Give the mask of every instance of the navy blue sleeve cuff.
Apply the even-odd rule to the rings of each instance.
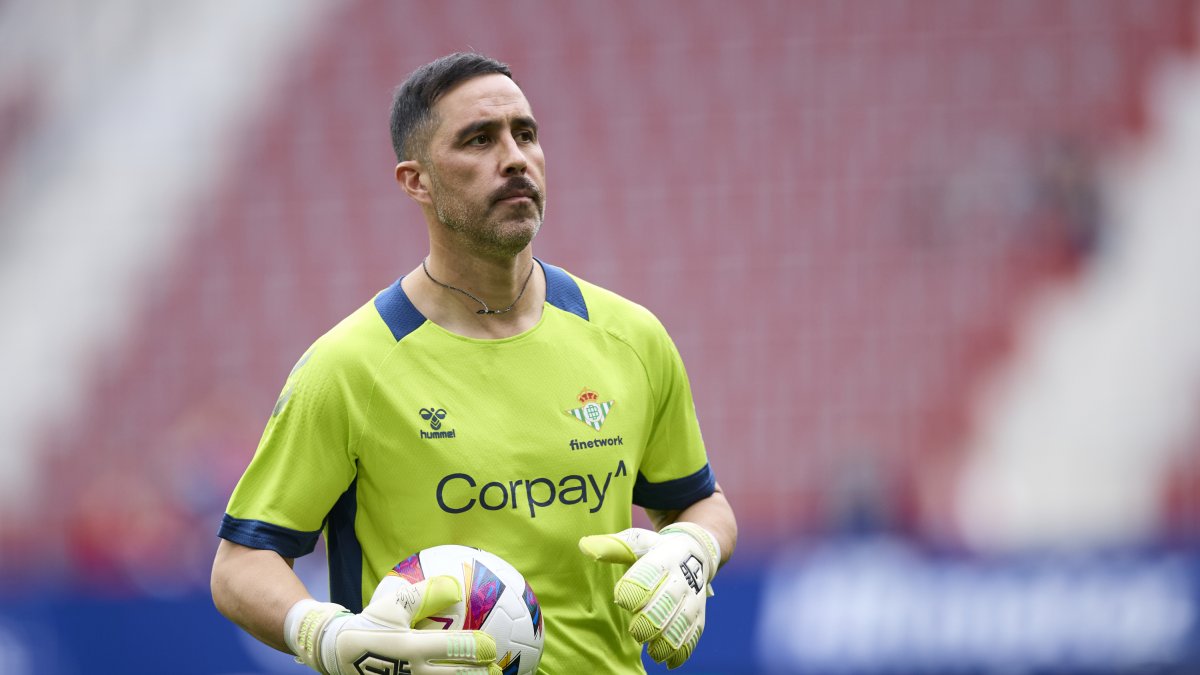
[[[707,464],[698,471],[688,476],[657,483],[651,482],[639,472],[633,490],[633,503],[644,508],[659,510],[681,510],[715,493],[715,478],[710,466]]]
[[[262,521],[239,519],[225,513],[218,533],[219,537],[251,548],[272,550],[287,558],[297,558],[306,555],[314,550],[321,531],[308,532],[293,530]]]

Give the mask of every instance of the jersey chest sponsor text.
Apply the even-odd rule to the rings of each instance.
[[[607,497],[617,481],[630,479],[624,460],[619,460],[615,468],[607,473],[568,474],[557,478],[547,477],[508,477],[501,479],[483,478],[461,472],[449,474],[440,479],[436,487],[436,498],[439,508],[447,513],[454,514],[468,513],[478,508],[485,511],[518,510],[522,513],[528,512],[529,518],[537,518],[539,508],[585,508],[591,513],[597,513],[604,505]]]

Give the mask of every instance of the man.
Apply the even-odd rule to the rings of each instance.
[[[531,243],[542,223],[546,200],[545,163],[532,110],[506,65],[477,54],[453,54],[421,67],[396,91],[391,122],[398,184],[422,208],[431,248],[422,263],[315,342],[290,375],[253,459],[230,499],[212,574],[213,601],[225,615],[259,639],[324,672],[500,673],[492,639],[478,632],[410,630],[409,625],[454,601],[459,587],[444,576],[409,587],[384,574],[419,549],[452,542],[477,547],[502,556],[525,576],[541,600],[546,638],[540,674],[641,673],[640,646],[673,668],[686,660],[699,640],[710,579],[736,546],[736,521],[709,468],[682,362],[666,331],[647,310],[533,257]],[[321,531],[326,537],[332,603],[316,602],[291,570],[292,559],[311,552]],[[631,528],[630,504],[643,505],[659,532]]]

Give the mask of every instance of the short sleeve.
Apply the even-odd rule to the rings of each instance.
[[[299,361],[287,379],[253,457],[231,496],[219,533],[222,538],[254,548],[275,550],[286,557],[297,557],[312,552],[329,511],[354,480],[356,471],[352,450],[356,413],[369,391],[339,359],[319,341]]]
[[[655,397],[656,406],[646,451],[634,488],[633,502],[639,506],[659,510],[680,510],[715,492],[715,480],[708,462],[687,374],[679,352],[664,328],[655,320],[655,330],[643,360]]]

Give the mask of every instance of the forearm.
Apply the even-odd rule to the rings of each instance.
[[[211,587],[214,603],[222,614],[262,642],[285,653],[291,653],[284,639],[284,618],[288,610],[299,600],[311,597],[306,588],[292,570],[290,561],[269,550],[252,549],[222,539],[213,564]]]
[[[717,540],[721,553],[720,565],[727,562],[735,549],[737,540],[737,524],[733,511],[718,484],[713,495],[694,503],[685,509],[677,511],[669,511],[645,510],[657,530],[675,522],[690,522],[698,524],[713,535]]]

